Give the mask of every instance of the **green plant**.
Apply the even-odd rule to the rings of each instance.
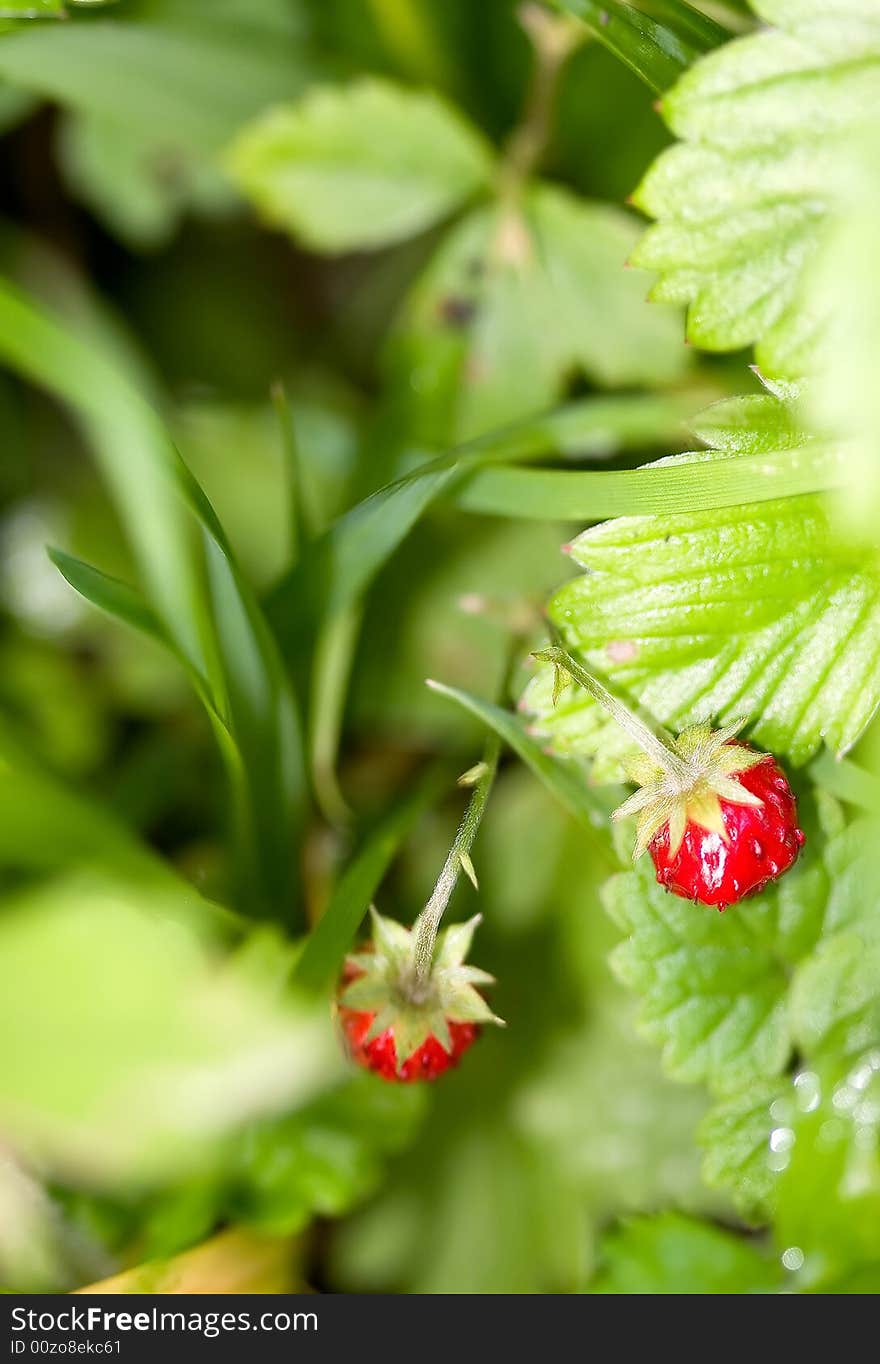
[[[0,124],[10,171],[10,218],[0,233],[0,427],[12,456],[0,468],[0,594],[10,627],[0,647],[0,1016],[20,1042],[0,1059],[0,1277],[9,1288],[62,1289],[123,1272],[122,1292],[208,1277],[281,1291],[286,1263],[318,1288],[439,1292],[873,1292],[880,1284],[880,944],[877,893],[878,750],[877,365],[880,307],[875,231],[880,25],[873,0],[754,0],[728,3],[465,0],[127,0],[61,9],[47,0],[0,20]],[[742,721],[744,741],[779,760],[791,780],[807,841],[794,866],[720,915],[665,893],[610,815],[626,799],[635,731],[672,757],[663,729],[699,737]],[[359,973],[339,1000],[389,1075],[436,1038],[429,1069],[444,1070],[462,1029],[489,1017],[484,972],[461,965],[477,912],[502,1030],[492,1028],[437,1087],[392,1085],[348,1067],[331,1015],[349,952]],[[374,898],[379,952],[354,945]],[[712,771],[721,806],[738,794],[730,772]],[[458,834],[460,771],[475,792]]]

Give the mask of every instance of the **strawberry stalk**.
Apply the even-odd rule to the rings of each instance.
[[[413,926],[413,963],[416,983],[424,983],[430,978],[439,925],[463,869],[476,888],[477,882],[470,856],[470,851],[480,825],[497,769],[500,747],[499,739],[493,734],[487,742],[482,761],[462,778],[466,785],[476,780],[471,798],[431,895]]]
[[[675,750],[673,738],[659,726],[656,733],[609,691],[564,649],[557,645],[534,653],[536,660],[551,663],[556,671],[556,682],[554,686],[554,705],[561,689],[560,680],[563,672],[592,696],[655,764],[673,780],[687,785],[693,778],[690,767]]]

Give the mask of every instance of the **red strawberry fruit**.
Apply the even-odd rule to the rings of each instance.
[[[475,987],[493,984],[492,976],[464,962],[479,918],[451,927],[438,937],[428,970],[419,968],[418,923],[412,931],[373,912],[373,938],[366,950],[348,958],[338,1000],[338,1017],[352,1061],[394,1082],[433,1080],[453,1066],[478,1037],[481,1023],[501,1023]]]
[[[709,829],[689,819],[677,851],[671,848],[669,820],[651,839],[647,847],[656,869],[658,882],[671,892],[722,909],[761,889],[793,866],[805,838],[798,825],[795,799],[786,777],[771,755],[759,755],[759,761],[735,775],[741,787],[760,801],[759,805],[745,804],[718,797],[721,829]]]
[[[340,1007],[339,1017],[348,1045],[349,1054],[356,1063],[388,1080],[408,1083],[423,1080],[433,1080],[458,1063],[460,1057],[479,1036],[479,1027],[474,1024],[449,1022],[448,1027],[452,1051],[447,1051],[433,1035],[429,1036],[415,1052],[398,1069],[394,1030],[390,1027],[370,1041],[366,1040],[375,1017],[374,1013]]]
[[[784,774],[772,755],[756,751],[749,744],[733,742],[746,721],[742,720],[714,732],[707,723],[692,725],[676,737],[646,725],[562,649],[555,646],[536,655],[557,667],[557,681],[562,670],[592,695],[635,741],[640,751],[627,766],[628,775],[640,788],[614,812],[613,818],[638,815],[635,858],[648,849],[656,869],[657,881],[675,894],[722,910],[761,889],[794,865],[805,838],[798,824],[795,798]]]

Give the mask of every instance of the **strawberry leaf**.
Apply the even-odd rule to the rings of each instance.
[[[230,168],[238,185],[266,218],[315,250],[330,253],[375,248],[419,232],[446,215],[488,183],[492,168],[491,150],[474,128],[458,113],[433,94],[412,92],[379,79],[365,79],[347,87],[317,87],[296,105],[279,106],[267,112],[240,133],[230,153]]]
[[[732,350],[756,342],[758,362],[766,374],[794,378],[809,368],[825,321],[800,305],[801,282],[821,242],[833,204],[833,180],[840,149],[876,102],[880,88],[880,15],[874,0],[850,0],[830,7],[813,0],[752,0],[752,7],[771,27],[731,43],[697,62],[662,101],[666,123],[683,141],[659,156],[635,194],[636,203],[659,222],[647,231],[633,262],[661,273],[654,297],[688,304],[688,337],[695,344],[710,350]]]
[[[618,1294],[695,1294],[750,1293],[771,1291],[779,1281],[780,1273],[777,1267],[751,1244],[730,1232],[676,1213],[668,1213],[657,1216],[635,1219],[610,1233],[603,1242],[602,1251],[605,1268],[591,1288],[590,1292]]]
[[[624,273],[625,261],[639,233],[635,221],[615,207],[583,201],[555,186],[537,183],[525,196],[521,209],[504,204],[474,210],[446,238],[407,299],[389,351],[389,368],[402,400],[408,400],[419,437],[442,445],[456,442],[554,404],[572,372],[580,371],[604,386],[660,384],[678,376],[688,363],[676,311],[651,307],[644,299],[649,282],[641,275]]]
[[[709,1187],[729,1191],[738,1211],[747,1222],[758,1224],[767,1220],[772,1208],[778,1171],[771,1162],[770,1138],[774,1125],[771,1106],[781,1100],[784,1104],[788,1089],[788,1084],[775,1079],[751,1084],[735,1096],[721,1101],[706,1114],[698,1130],[698,1139],[704,1150],[702,1169],[703,1179]]]
[[[810,758],[824,740],[839,756],[854,744],[880,702],[880,677],[877,670],[880,633],[880,571],[875,554],[843,543],[834,535],[829,509],[819,496],[806,495],[744,506],[650,517],[623,517],[587,530],[572,544],[572,557],[587,573],[568,582],[550,603],[550,614],[568,646],[665,724],[676,729],[699,720],[748,718],[757,743],[800,764]],[[554,711],[550,672],[541,672],[530,685],[524,701],[559,752],[599,754],[595,778],[615,777],[624,742],[583,692],[568,690]],[[805,462],[817,457],[818,445],[796,435],[784,404],[769,396],[725,403],[710,411],[710,434],[725,460],[769,448],[795,450]],[[717,454],[680,456],[680,462],[719,459]]]

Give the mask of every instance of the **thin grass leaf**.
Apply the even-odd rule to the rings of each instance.
[[[293,850],[306,794],[297,710],[275,643],[209,502],[173,446],[158,415],[130,380],[130,356],[117,346],[114,330],[101,320],[94,306],[63,322],[5,281],[0,286],[0,357],[29,380],[44,387],[69,406],[82,427],[117,506],[146,583],[148,599],[174,647],[195,677],[205,680],[199,691],[232,740],[220,742],[233,785],[241,848],[242,880],[240,895],[256,914],[288,914],[295,903],[296,880]]]
[[[413,793],[393,810],[367,839],[340,879],[327,909],[311,934],[294,972],[294,982],[306,989],[317,991],[326,990],[339,975],[345,956],[385,874],[399,847],[419,817],[436,797],[442,786],[440,775],[434,770],[418,785]]]
[[[737,506],[827,490],[845,484],[845,474],[836,453],[820,451],[805,459],[803,451],[781,451],[773,456],[757,455],[686,464],[655,463],[635,470],[609,471],[582,471],[523,469],[510,467],[489,468],[478,470],[456,494],[457,505],[472,513],[543,520],[595,521],[625,515],[646,515]]]
[[[424,513],[440,497],[482,464],[556,456],[602,457],[660,441],[681,441],[684,421],[700,406],[697,392],[686,391],[680,394],[589,398],[481,436],[420,467],[416,472],[389,484],[355,506],[310,545],[296,565],[278,582],[266,601],[266,613],[287,659],[301,656],[320,622],[357,601]]]
[[[48,553],[51,560],[71,587],[94,606],[168,647],[169,643],[168,635],[159,619],[136,589],[58,548],[50,547]]]
[[[551,0],[555,7],[580,19],[588,26],[597,39],[657,93],[667,90],[701,54],[724,42],[730,35],[723,27],[680,0],[659,0],[646,6],[658,14],[657,18],[616,0]]]

